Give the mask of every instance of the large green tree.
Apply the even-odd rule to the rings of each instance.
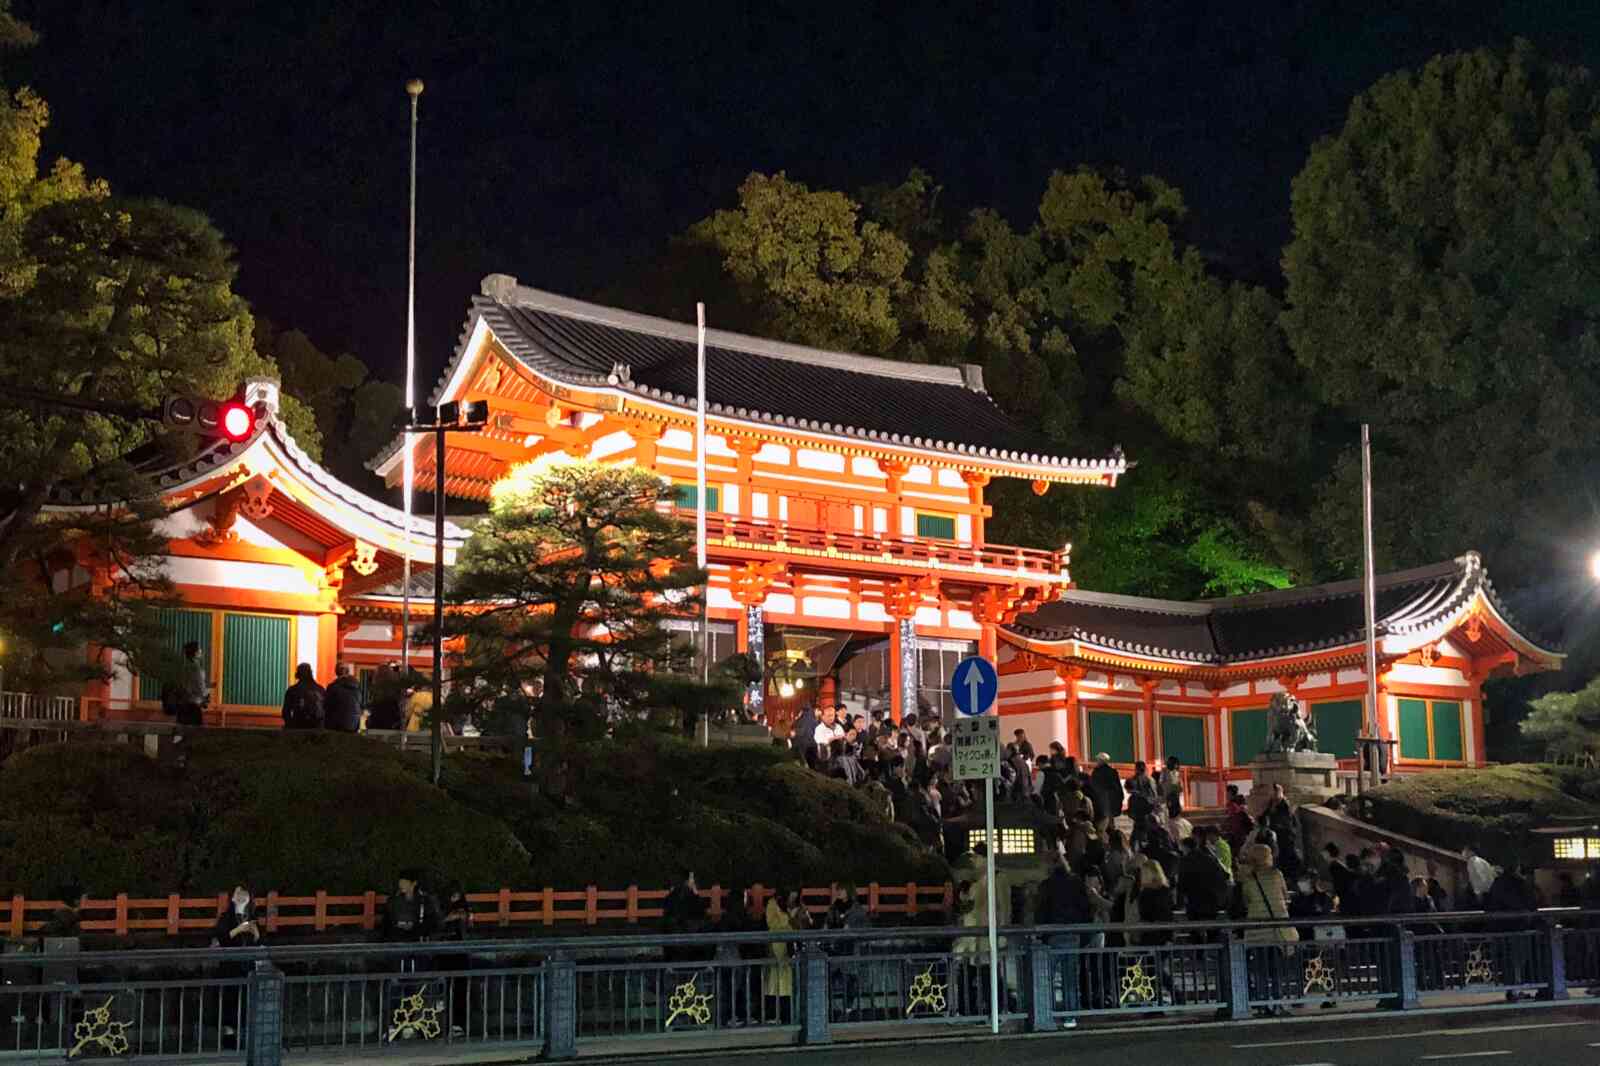
[[[1593,252],[1600,230],[1600,184],[1595,173],[1600,101],[1590,73],[1549,61],[1521,40],[1513,48],[1438,56],[1420,69],[1388,75],[1354,99],[1340,132],[1317,143],[1292,188],[1294,236],[1283,256],[1288,305],[1283,320],[1294,353],[1322,404],[1345,420],[1342,441],[1353,442],[1357,420],[1374,423],[1379,557],[1383,565],[1416,564],[1476,547],[1490,553],[1501,574],[1525,580],[1547,565],[1550,540],[1592,517],[1570,481],[1600,460],[1600,264]],[[1312,516],[1332,569],[1351,571],[1359,558],[1359,463],[1348,456],[1335,466]]]
[[[1288,575],[1272,562],[1258,514],[1270,520],[1282,505],[1283,469],[1304,457],[1308,424],[1299,377],[1278,331],[1276,304],[1260,289],[1222,283],[1178,233],[1187,211],[1178,190],[1152,177],[1133,182],[1087,170],[1052,174],[1031,225],[1020,229],[989,208],[949,219],[941,208],[941,189],[926,172],[914,169],[903,182],[866,189],[859,201],[837,191],[815,190],[784,175],[752,174],[739,188],[737,206],[717,212],[676,241],[666,266],[642,286],[645,300],[666,314],[708,299],[712,320],[797,342],[924,362],[980,364],[997,403],[1068,451],[1103,450],[1119,442],[1144,465],[1115,494],[1056,492],[1043,499],[997,486],[996,538],[1079,546],[1079,575],[1119,591],[1177,595],[1247,591],[1284,583]]]

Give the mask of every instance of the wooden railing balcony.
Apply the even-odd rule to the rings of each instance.
[[[708,544],[785,553],[824,555],[863,561],[1019,576],[1054,583],[1070,583],[1070,551],[1041,549],[991,544],[973,544],[954,540],[862,532],[754,518],[743,518],[710,511],[706,517]],[[676,512],[688,521],[693,521],[694,509],[678,508]]]

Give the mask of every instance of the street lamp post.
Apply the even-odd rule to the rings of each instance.
[[[488,406],[486,401],[471,401],[464,403],[444,403],[434,408],[420,407],[406,412],[404,430],[408,433],[433,434],[435,443],[434,494],[434,604],[431,742],[431,777],[434,785],[439,785],[442,774],[443,651],[444,505],[444,478],[446,435],[452,432],[478,432],[485,428],[488,417]],[[409,648],[410,633],[405,631],[403,638]]]

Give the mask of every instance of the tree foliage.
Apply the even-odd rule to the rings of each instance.
[[[480,705],[520,706],[536,717],[542,747],[552,753],[621,721],[677,717],[686,697],[690,651],[665,625],[672,616],[694,615],[705,574],[686,562],[693,549],[693,528],[662,508],[668,489],[657,475],[634,468],[582,463],[547,465],[532,463],[515,469],[497,488],[492,510],[476,527],[456,570],[449,598],[466,609],[448,614],[445,633],[463,642],[462,662],[453,675],[453,692]],[[724,700],[737,698],[738,686],[725,686]]]
[[[1579,755],[1596,751],[1600,746],[1600,677],[1575,692],[1551,692],[1530,701],[1531,712],[1521,723],[1521,732],[1526,739],[1542,744],[1549,751],[1565,755]]]
[[[1119,591],[1174,595],[1248,591],[1285,584],[1288,574],[1272,562],[1240,491],[1284,484],[1280,471],[1305,457],[1308,425],[1299,379],[1278,327],[1276,302],[1260,288],[1221,282],[1177,233],[1187,211],[1179,191],[1154,177],[1132,181],[1087,170],[1051,174],[1032,225],[1020,230],[992,209],[949,220],[940,210],[941,189],[926,172],[914,169],[901,183],[868,188],[858,201],[838,191],[814,190],[784,174],[752,174],[738,189],[738,204],[699,223],[674,244],[665,273],[713,293],[712,320],[802,343],[923,362],[980,364],[993,397],[1021,423],[1035,425],[1064,452],[1103,453],[1116,443],[1141,446],[1138,456],[1166,473],[1140,471],[1115,493],[1057,492],[1043,499],[997,484],[995,536],[1051,544],[1073,541],[1083,554],[1079,574],[1091,573]],[[675,307],[691,299],[681,284],[662,286]],[[705,274],[708,254],[722,268],[722,285]],[[1256,501],[1269,517],[1282,502],[1275,497]],[[1237,465],[1221,474],[1212,457]]]
[[[1550,62],[1522,40],[1508,51],[1482,50],[1436,57],[1420,70],[1388,75],[1354,100],[1341,131],[1317,144],[1292,188],[1294,235],[1284,255],[1288,305],[1283,321],[1294,353],[1325,407],[1351,420],[1372,420],[1382,459],[1376,493],[1386,563],[1404,565],[1453,555],[1470,546],[1490,552],[1503,569],[1531,573],[1546,548],[1505,515],[1530,511],[1573,519],[1569,475],[1596,461],[1600,427],[1600,268],[1591,252],[1600,226],[1600,189],[1594,160],[1600,120],[1595,81],[1587,72]],[[1358,556],[1357,464],[1345,461],[1327,482],[1316,516],[1341,569]],[[1427,521],[1412,521],[1418,500],[1427,500]]]

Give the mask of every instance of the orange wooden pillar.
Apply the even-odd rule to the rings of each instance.
[[[890,717],[896,724],[900,723],[907,709],[904,705],[903,685],[901,679],[901,667],[903,652],[900,623],[897,619],[892,621],[889,632],[889,661]]]
[[[1057,666],[1057,673],[1066,685],[1066,726],[1062,742],[1068,754],[1078,759],[1080,763],[1087,763],[1093,755],[1086,750],[1087,738],[1081,735],[1078,684],[1086,675],[1086,671],[1080,666]]]
[[[818,678],[818,696],[817,708],[819,712],[824,708],[838,705],[837,690],[837,680],[832,674]]]

